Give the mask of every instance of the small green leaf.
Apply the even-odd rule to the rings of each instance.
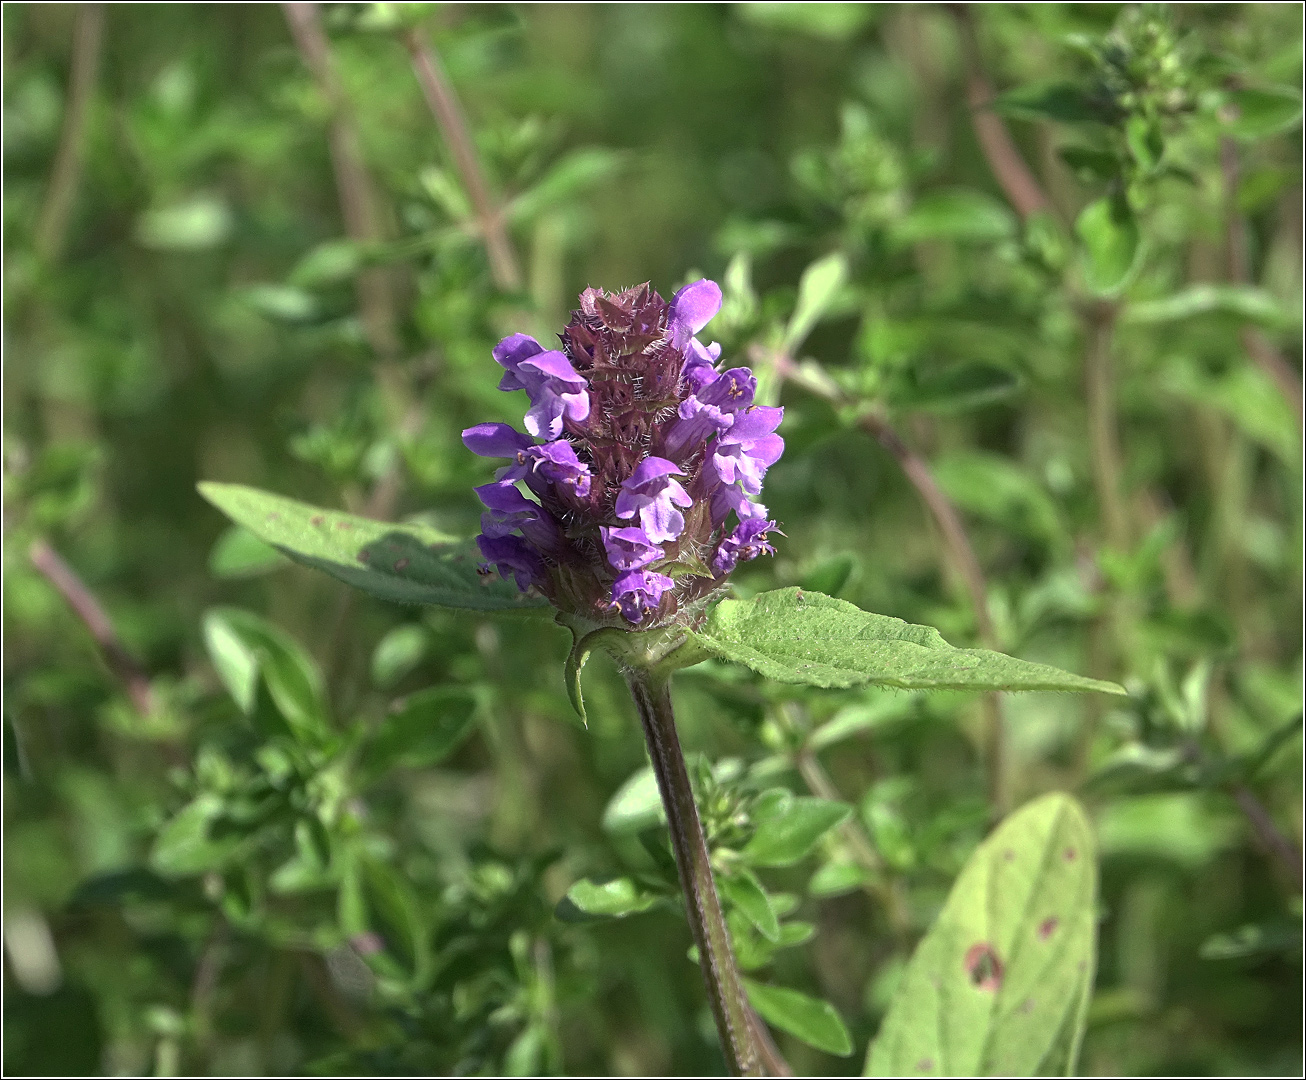
[[[622,163],[622,156],[619,152],[603,147],[582,147],[571,151],[554,164],[533,186],[515,198],[507,208],[507,216],[514,225],[520,225],[536,218],[542,212],[576,197],[606,181],[617,173]]]
[[[1098,199],[1083,210],[1076,222],[1076,231],[1084,245],[1084,278],[1089,288],[1099,295],[1107,296],[1119,292],[1129,280],[1136,267],[1141,248],[1141,239],[1137,221],[1123,196]]]
[[[425,658],[430,642],[430,636],[425,628],[419,624],[410,623],[396,627],[385,635],[374,650],[371,662],[371,676],[374,684],[382,688],[388,688],[397,683],[408,674]]]
[[[362,765],[369,775],[377,778],[393,767],[428,768],[442,761],[470,735],[475,726],[477,702],[466,690],[445,687],[428,689],[408,696],[396,711],[384,720],[363,750]]]
[[[831,897],[853,892],[873,880],[871,873],[864,867],[856,863],[840,861],[828,863],[818,869],[809,880],[807,889],[810,895],[817,897]]]
[[[646,911],[658,902],[658,896],[641,890],[630,878],[621,877],[598,883],[587,879],[574,883],[558,906],[556,914],[563,921],[572,922],[606,918],[620,918]]]
[[[209,553],[209,571],[216,577],[230,579],[251,577],[263,574],[287,563],[285,557],[241,526],[232,524],[218,539]]]
[[[1025,806],[1009,817],[974,853],[953,886],[945,907],[912,958],[878,1036],[869,1051],[864,1075],[1072,1075],[1093,976],[1097,876],[1095,842],[1081,807],[1067,795],[1051,793]]]
[[[935,478],[951,500],[963,509],[986,518],[1013,531],[1042,542],[1053,544],[1068,538],[1055,502],[1029,471],[1007,457],[981,451],[959,451],[940,457],[931,463]]]
[[[848,602],[790,587],[760,594],[748,600],[724,600],[712,611],[703,626],[691,634],[694,641],[717,657],[741,663],[775,680],[836,689],[871,684],[909,689],[1039,690],[1090,690],[1124,695],[1120,687],[990,651],[953,648],[932,628],[909,624],[895,618],[868,613]]]
[[[209,830],[212,823],[223,814],[223,805],[220,797],[212,793],[204,793],[185,806],[166,823],[156,836],[150,857],[151,867],[164,877],[179,877],[199,874],[220,867],[246,838],[242,833],[228,833],[218,840],[210,839]]]
[[[933,240],[943,240],[974,243],[985,243],[1009,238],[1016,234],[1016,220],[1010,211],[996,199],[982,192],[966,188],[930,192],[918,199],[910,212],[892,228],[894,239],[905,244]]]
[[[296,561],[321,570],[380,599],[407,604],[426,604],[478,611],[523,611],[548,608],[541,597],[522,595],[513,583],[477,572],[483,561],[473,544],[452,543],[446,535],[423,525],[385,523],[314,506],[240,485],[200,483],[201,494],[240,525]]]
[[[1112,123],[1118,111],[1114,103],[1096,100],[1077,85],[1060,82],[1033,85],[1012,90],[999,95],[994,104],[996,110],[1008,115],[1054,120],[1066,123]]]
[[[812,751],[818,751],[851,737],[874,728],[895,723],[909,716],[916,710],[917,696],[887,691],[870,691],[875,697],[861,703],[845,707],[809,735],[807,745]]]
[[[744,977],[742,981],[752,1006],[763,1020],[818,1049],[837,1056],[847,1056],[852,1053],[853,1047],[849,1032],[835,1008],[827,1002],[788,988],[769,986]]]
[[[921,410],[936,413],[948,413],[971,409],[1011,396],[1021,388],[1022,380],[1018,374],[1003,366],[984,362],[968,361],[929,371],[916,366],[906,367],[892,379],[887,389],[887,402],[895,410]]]
[[[653,826],[664,820],[661,798],[655,774],[651,767],[646,766],[630,776],[610,799],[602,815],[602,826],[605,832],[614,835],[623,835],[636,833]]]
[[[1228,101],[1235,107],[1237,115],[1230,123],[1230,129],[1236,136],[1246,139],[1256,139],[1265,138],[1291,129],[1300,122],[1302,110],[1302,98],[1296,90],[1284,87],[1266,90],[1246,88],[1229,92]]]
[[[257,693],[257,675],[262,675],[273,703],[293,731],[301,737],[316,738],[327,733],[327,713],[321,675],[316,665],[293,639],[278,627],[252,613],[232,608],[215,608],[204,615],[204,636],[215,666],[233,698],[248,717],[254,715]]]
[[[569,699],[584,728],[588,727],[582,692],[581,672],[594,648],[605,641],[621,641],[626,632],[610,627],[605,627],[586,633],[572,629],[573,645],[564,664],[564,680]]]
[[[225,201],[211,196],[197,195],[183,201],[149,210],[140,217],[135,228],[135,239],[141,246],[155,250],[185,252],[204,250],[218,246],[228,238],[232,229],[232,215]]]
[[[879,14],[873,5],[859,3],[750,2],[733,5],[733,11],[744,21],[768,30],[789,34],[797,32],[832,41],[846,41],[876,20]]]
[[[758,930],[764,937],[773,942],[779,941],[780,931],[778,920],[770,899],[755,874],[745,868],[741,868],[731,875],[718,876],[717,883],[721,892]]]
[[[1152,324],[1179,321],[1210,313],[1227,315],[1257,323],[1272,329],[1288,329],[1300,322],[1300,312],[1290,309],[1267,291],[1254,286],[1242,285],[1201,283],[1188,286],[1172,294],[1154,300],[1129,304],[1123,313],[1122,321],[1135,324]]]
[[[741,853],[742,857],[753,865],[766,866],[784,866],[793,864],[803,858],[826,832],[848,818],[852,809],[845,804],[812,797],[798,797],[788,800],[779,800],[773,805],[756,804],[753,815],[758,828]]]
[[[826,314],[847,279],[848,267],[846,257],[837,251],[807,266],[800,278],[797,301],[784,336],[783,350],[791,354],[797,351],[815,326]]]
[[[344,239],[335,239],[318,244],[302,257],[291,272],[287,280],[289,285],[305,289],[347,281],[356,275],[363,263],[364,250],[358,242]]]

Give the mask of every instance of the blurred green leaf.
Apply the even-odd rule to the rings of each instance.
[[[717,605],[701,628],[690,633],[693,642],[714,656],[743,664],[778,681],[833,688],[870,684],[911,689],[1095,690],[1123,695],[1120,687],[990,651],[954,649],[932,628],[912,625],[890,617],[868,613],[847,602],[793,588],[764,593],[746,601],[726,600]]]
[[[207,250],[218,246],[227,240],[232,230],[232,215],[226,203],[214,196],[196,195],[184,201],[149,210],[138,219],[135,230],[135,237],[138,243],[147,248],[163,251],[189,252]]]
[[[572,886],[558,906],[557,917],[568,922],[585,921],[589,919],[620,918],[646,911],[658,902],[658,897],[642,890],[631,879],[622,877],[600,882],[581,880]]]
[[[980,362],[965,362],[936,369],[924,369],[914,366],[908,367],[889,383],[886,396],[888,404],[896,411],[921,410],[936,413],[953,412],[976,408],[1011,396],[1020,389],[1022,382],[1018,374],[1002,366]]]
[[[1097,294],[1107,296],[1118,293],[1130,279],[1137,265],[1141,249],[1141,237],[1137,221],[1123,197],[1100,198],[1085,208],[1078,217],[1075,228],[1084,246],[1085,259],[1083,269],[1086,285]]]
[[[998,111],[1008,115],[1052,120],[1070,124],[1083,123],[1111,123],[1116,117],[1114,106],[1093,98],[1079,86],[1064,82],[1051,82],[1017,88],[998,95],[993,107]]]
[[[655,775],[651,767],[646,766],[631,775],[610,799],[602,815],[602,828],[612,835],[635,834],[664,820],[660,794]]]
[[[846,41],[877,20],[879,13],[874,6],[860,3],[748,2],[734,5],[733,10],[743,20],[763,28],[781,32],[794,31],[833,41]]]
[[[848,264],[845,256],[837,251],[809,265],[804,271],[799,282],[797,301],[785,332],[782,348],[790,355],[798,350],[816,325],[824,317],[847,280]]]
[[[618,151],[602,147],[582,147],[571,151],[555,164],[527,190],[513,199],[507,210],[507,215],[514,224],[528,224],[544,211],[562,204],[590,190],[615,176],[621,167],[623,159]]]
[[[1018,464],[998,455],[976,451],[959,451],[935,459],[931,464],[936,479],[946,495],[961,508],[1037,540],[1051,544],[1068,539],[1056,505],[1041,485]]]
[[[829,1003],[788,988],[769,986],[745,977],[742,980],[752,1006],[764,1021],[827,1053],[842,1056],[851,1055],[853,1048],[851,1037],[836,1009]]]
[[[284,556],[239,525],[232,525],[222,533],[210,551],[209,568],[215,577],[230,579],[259,576],[287,563]]]
[[[753,817],[757,830],[740,853],[747,862],[757,866],[787,866],[799,861],[808,854],[824,834],[850,816],[851,808],[845,804],[805,796],[755,808]]]
[[[1230,131],[1239,138],[1252,140],[1265,138],[1290,130],[1300,123],[1302,111],[1302,99],[1299,91],[1285,87],[1277,87],[1269,89],[1246,88],[1227,92],[1226,98],[1237,114],[1229,122]]]
[[[1095,844],[1080,805],[1067,796],[1053,793],[1028,804],[1007,818],[968,860],[935,924],[917,948],[876,1039],[869,1048],[865,1075],[1073,1075],[1093,973],[1097,876]]]
[[[384,523],[321,508],[240,485],[201,483],[201,494],[235,521],[294,560],[323,571],[378,598],[398,603],[426,604],[481,611],[521,611],[548,607],[544,599],[521,594],[514,584],[477,572],[482,561],[473,544],[453,544],[449,537],[424,525]]]
[[[1209,313],[1229,314],[1274,329],[1286,329],[1300,322],[1301,313],[1288,308],[1268,292],[1255,286],[1223,284],[1200,283],[1188,286],[1166,297],[1130,304],[1121,315],[1124,322],[1138,324],[1151,324],[1178,321]]]
[[[1016,232],[1016,220],[1008,208],[989,195],[968,187],[930,192],[920,197],[905,218],[894,224],[893,235],[898,242],[908,244],[922,241],[943,240],[974,243],[988,243],[1013,237]]]
[[[473,695],[462,689],[437,687],[411,694],[384,720],[368,741],[362,752],[361,763],[370,776],[379,777],[395,767],[428,768],[446,759],[475,729],[477,704]]]
[[[410,623],[396,627],[387,633],[378,644],[372,655],[371,673],[374,684],[382,688],[388,688],[396,684],[417,667],[426,656],[430,643],[430,636],[426,629],[419,624]]]

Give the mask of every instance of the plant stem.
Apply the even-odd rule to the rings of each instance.
[[[102,3],[86,3],[79,6],[75,22],[70,81],[64,121],[50,183],[38,217],[33,246],[41,258],[49,262],[56,262],[61,254],[80,178],[85,151],[85,135],[91,102],[97,79],[103,35],[104,13]]]
[[[696,808],[693,792],[676,730],[668,680],[641,670],[627,669],[626,676],[639,715],[664,806],[692,935],[698,950],[701,969],[729,1072],[740,1077],[762,1075],[750,1008],[737,972],[729,935],[711,871],[709,851]]]
[[[1130,543],[1129,521],[1121,490],[1122,468],[1115,407],[1112,353],[1112,340],[1116,307],[1107,301],[1088,305],[1083,314],[1083,322],[1088,338],[1085,356],[1085,394],[1093,475],[1108,544],[1118,552],[1127,551]]]

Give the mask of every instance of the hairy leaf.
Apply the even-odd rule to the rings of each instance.
[[[262,540],[297,561],[323,571],[378,598],[404,604],[424,604],[479,611],[518,611],[548,608],[544,599],[520,594],[514,584],[478,572],[483,561],[473,544],[452,542],[449,537],[424,525],[384,523],[353,515],[321,509],[297,501],[241,485],[202,483],[198,489],[206,499]]]
[[[1094,971],[1096,870],[1095,842],[1081,807],[1071,798],[1058,792],[1033,801],[1009,817],[974,853],[954,885],[944,909],[914,954],[879,1034],[868,1053],[865,1075],[899,1076],[1072,1074]]]
[[[991,651],[953,648],[932,628],[909,624],[892,617],[868,613],[845,601],[794,587],[760,594],[748,600],[722,600],[692,637],[695,643],[717,657],[742,663],[763,675],[784,682],[835,688],[871,684],[909,689],[1038,690],[1093,690],[1123,695],[1123,688]]]

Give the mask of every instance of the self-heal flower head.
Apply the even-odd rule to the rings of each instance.
[[[520,431],[506,424],[480,423],[463,431],[464,444],[476,455],[502,459],[493,483],[476,489],[485,506],[479,545],[488,563],[523,589],[537,589],[565,614],[582,618],[582,624],[658,628],[695,619],[739,562],[773,551],[767,537],[778,530],[757,500],[765,472],[780,456],[784,441],[775,433],[783,410],[755,406],[756,380],[745,366],[718,370],[722,346],[702,343],[697,336],[721,308],[720,288],[706,280],[685,285],[668,303],[646,284],[617,293],[587,288],[553,351],[523,333],[504,338],[494,350],[505,391],[525,390],[531,400]]]
[[[615,505],[616,516],[623,519],[638,517],[646,535],[654,543],[676,540],[685,524],[684,516],[676,507],[687,507],[693,504],[693,500],[678,481],[672,478],[672,474],[683,475],[680,469],[671,461],[658,457],[649,457],[644,460],[630,477],[622,483]]]

